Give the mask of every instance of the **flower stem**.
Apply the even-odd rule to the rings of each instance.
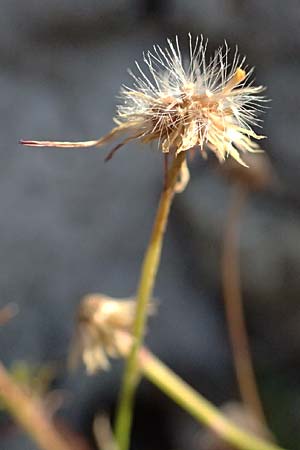
[[[137,296],[137,308],[133,331],[134,338],[130,353],[126,362],[116,416],[115,429],[115,437],[120,450],[128,450],[130,441],[130,435],[132,423],[134,398],[140,376],[138,362],[137,358],[139,349],[143,342],[146,319],[149,302],[152,296],[155,280],[159,265],[164,234],[173,197],[175,192],[175,188],[185,157],[184,151],[174,158],[172,166],[167,176],[167,180],[166,185],[162,193],[156,215],[149,244],[143,262]]]
[[[182,408],[194,417],[198,421],[207,426],[211,429],[228,444],[239,450],[284,450],[283,448],[257,437],[250,433],[241,429],[221,414],[217,408],[191,387],[150,352],[144,348],[141,348],[138,355],[140,368],[146,378],[150,381]]]
[[[235,370],[241,397],[245,405],[249,407],[262,424],[266,425],[266,421],[263,409],[258,392],[247,333],[242,301],[240,280],[238,246],[239,228],[241,211],[245,203],[247,196],[247,189],[242,186],[238,185],[232,187],[232,196],[231,203],[225,228],[222,258],[221,263],[224,303],[230,341],[232,349]]]
[[[32,398],[13,381],[3,365],[0,362],[0,397],[5,407],[19,426],[23,428],[24,430],[41,449],[46,450],[71,450],[71,447],[59,433],[55,427],[40,403]]]

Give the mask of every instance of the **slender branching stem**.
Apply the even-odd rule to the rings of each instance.
[[[225,417],[218,409],[184,381],[169,368],[145,348],[140,348],[138,355],[138,362],[143,375],[182,408],[194,417],[198,421],[208,427],[227,443],[237,449],[242,450],[284,450],[283,448],[259,438],[254,435],[243,430]]]
[[[133,331],[134,338],[130,353],[127,359],[120,393],[119,402],[116,414],[115,431],[116,440],[120,450],[128,450],[130,441],[130,435],[132,422],[134,398],[140,376],[137,358],[139,349],[143,341],[148,307],[152,294],[160,260],[163,240],[171,204],[175,192],[174,190],[185,158],[184,151],[174,158],[172,165],[167,177],[167,183],[162,193],[155,219],[149,244],[143,262],[137,294],[137,308]]]
[[[239,185],[232,186],[232,193],[228,217],[225,226],[223,249],[221,264],[224,303],[229,335],[233,356],[235,370],[241,397],[244,404],[250,408],[262,424],[266,424],[266,420],[257,387],[248,339],[242,301],[241,293],[239,263],[239,229],[241,213],[247,197],[247,189]]]
[[[30,397],[19,385],[14,382],[3,365],[0,362],[0,398],[8,412],[9,412],[15,421],[42,450],[71,450],[71,447],[58,432],[40,403],[36,400]]]

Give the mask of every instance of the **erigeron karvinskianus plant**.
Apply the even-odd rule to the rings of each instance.
[[[261,94],[263,86],[254,87],[250,81],[252,69],[248,70],[245,64],[245,58],[240,58],[236,49],[231,65],[229,62],[229,49],[227,45],[218,49],[210,59],[206,59],[206,43],[201,36],[194,39],[189,34],[189,60],[185,63],[180,50],[177,36],[174,43],[168,39],[166,49],[157,46],[143,55],[143,67],[136,61],[136,71],[131,73],[133,80],[132,86],[122,86],[120,94],[121,103],[118,107],[115,119],[116,126],[107,134],[99,139],[79,142],[41,141],[20,141],[26,145],[36,147],[98,147],[120,138],[120,142],[111,150],[106,159],[110,159],[119,148],[132,141],[138,141],[145,144],[154,141],[158,142],[158,147],[165,156],[165,181],[154,223],[152,233],[142,266],[141,275],[136,297],[136,305],[132,328],[132,337],[127,359],[116,417],[115,435],[120,450],[128,450],[133,410],[134,396],[140,378],[141,368],[140,351],[143,340],[147,313],[160,260],[163,238],[170,208],[175,192],[181,192],[190,180],[185,156],[189,153],[194,154],[198,149],[204,158],[209,150],[215,154],[220,162],[224,162],[227,157],[233,157],[239,164],[246,165],[242,157],[242,153],[262,151],[256,141],[264,137],[255,133],[252,127],[260,124],[256,113],[263,107],[265,99]],[[157,373],[148,374],[150,379],[195,416],[205,422],[206,412],[209,416],[210,407],[196,415],[193,397],[196,393],[173,377],[172,386],[166,385],[166,379],[170,380],[170,370],[153,363],[152,354],[152,367],[156,365]],[[237,447],[248,449],[271,449],[266,443],[251,445],[236,437],[235,429],[232,441]],[[96,360],[104,364],[105,358],[99,353]],[[168,156],[171,156],[172,162],[170,169]],[[94,370],[93,363],[89,362],[90,369]],[[91,359],[83,355],[86,361]],[[220,419],[216,418],[218,427]],[[186,398],[182,398],[184,390]],[[182,395],[178,400],[179,391]],[[221,435],[227,434],[220,430]]]

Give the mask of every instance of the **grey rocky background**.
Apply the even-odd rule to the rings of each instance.
[[[64,368],[71,335],[74,314],[82,294],[99,291],[116,297],[134,294],[142,259],[162,181],[161,157],[156,151],[131,145],[119,152],[109,164],[103,164],[105,150],[46,150],[21,148],[17,143],[20,138],[38,138],[82,140],[100,136],[111,128],[119,85],[127,79],[126,68],[155,42],[162,43],[167,36],[204,33],[212,50],[226,38],[231,45],[238,43],[241,52],[248,55],[249,64],[257,66],[256,77],[259,83],[267,85],[272,104],[265,118],[266,148],[280,181],[280,189],[252,196],[244,213],[241,241],[243,288],[256,363],[268,413],[284,444],[296,446],[296,428],[299,421],[300,387],[299,381],[300,335],[299,329],[300,255],[299,145],[300,71],[300,1],[170,0],[165,2],[129,0],[108,1],[84,0],[38,1],[2,0],[0,22],[1,91],[0,240],[2,267],[0,274],[1,305],[14,300],[21,310],[12,322],[1,329],[1,357],[8,366],[15,360],[26,360],[32,363],[55,361],[58,369],[54,387],[66,390],[66,402],[61,415],[78,431],[90,432],[91,420],[96,411],[113,408],[120,378],[120,364],[116,364],[110,372],[88,379],[82,370],[71,376]],[[147,341],[154,351],[211,399],[219,403],[234,398],[236,393],[222,310],[219,276],[219,259],[223,226],[229,198],[229,185],[216,173],[214,161],[211,157],[208,163],[196,159],[192,164],[192,180],[188,188],[176,201],[172,214],[155,294],[159,301],[159,313],[151,321]],[[140,390],[135,445],[141,448],[197,448],[197,427],[145,382]],[[34,446],[15,430],[7,432],[4,421],[0,450],[34,450]]]

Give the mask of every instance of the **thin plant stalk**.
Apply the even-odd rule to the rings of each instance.
[[[133,334],[134,338],[130,353],[126,362],[122,383],[116,415],[115,430],[116,441],[120,450],[128,450],[130,442],[130,435],[132,424],[134,400],[135,393],[140,377],[140,373],[137,359],[138,355],[138,351],[143,342],[147,313],[149,302],[152,296],[155,281],[160,261],[163,239],[171,205],[175,192],[175,188],[181,169],[186,157],[183,151],[176,157],[174,157],[171,169],[167,174],[167,178],[163,192],[162,192],[155,219],[149,244],[143,262],[137,294],[137,309],[133,329]]]
[[[71,446],[66,442],[62,435],[58,432],[45,411],[37,400],[32,399],[29,395],[24,392],[21,387],[14,382],[7,371],[4,366],[0,363],[0,398],[8,412],[9,412],[15,421],[42,450],[71,450]]]
[[[144,348],[140,348],[138,355],[138,361],[143,375],[183,409],[193,416],[198,421],[208,427],[227,443],[237,449],[242,450],[284,450],[282,447],[255,436],[253,434],[243,430],[225,417],[218,409],[184,381],[150,352]]]
[[[242,301],[240,281],[239,258],[239,232],[241,213],[246,200],[248,191],[246,187],[237,184],[232,187],[232,192],[229,210],[225,228],[221,266],[222,275],[223,293],[226,317],[235,370],[239,389],[242,401],[255,414],[257,418],[262,424],[266,425],[266,421],[257,386],[251,355],[246,326]]]

